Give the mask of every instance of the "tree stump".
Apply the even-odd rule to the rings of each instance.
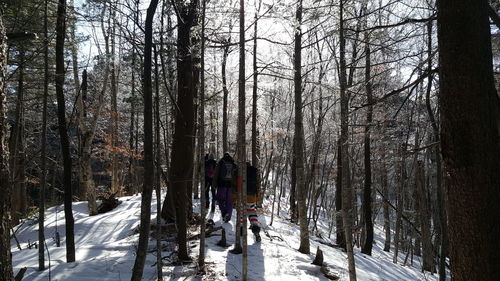
[[[24,268],[21,268],[19,272],[16,275],[14,279],[14,281],[21,281],[24,277],[25,274],[27,270],[27,267],[22,267]]]
[[[320,266],[323,266],[323,260],[324,262],[323,253],[320,249],[318,245],[317,250],[316,256],[313,262],[312,263],[312,264]]]
[[[223,247],[227,247],[230,245],[227,245],[226,236],[226,232],[224,228],[222,230],[221,239],[217,244],[218,246]]]

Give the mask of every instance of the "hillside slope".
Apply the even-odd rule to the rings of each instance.
[[[73,205],[75,224],[76,262],[69,264],[65,263],[64,233],[64,214],[62,205],[46,210],[46,242],[50,255],[50,270],[38,272],[38,250],[34,248],[27,249],[28,243],[37,241],[37,223],[33,220],[25,220],[23,224],[15,227],[18,239],[23,250],[18,250],[16,243],[12,240],[12,250],[15,272],[24,267],[28,268],[24,280],[49,280],[49,273],[52,280],[84,281],[89,280],[130,280],[138,237],[134,232],[139,223],[141,196],[121,197],[122,204],[110,212],[92,217],[88,216],[86,202],[78,202]],[[271,237],[262,234],[262,241],[258,244],[249,230],[249,280],[285,280],[289,281],[328,280],[317,266],[311,264],[318,245],[323,250],[328,271],[340,276],[340,280],[348,280],[346,255],[339,249],[327,246],[314,241],[311,242],[311,255],[300,254],[297,250],[299,243],[299,228],[275,216],[273,226],[268,226],[270,216],[264,207],[264,211],[260,216],[261,223]],[[169,258],[174,247],[172,243],[164,242],[164,251],[162,255],[166,264],[163,268],[165,280],[240,280],[241,255],[234,255],[228,252],[233,247],[223,248],[216,245],[220,238],[220,234],[207,238],[207,274],[203,276],[194,276],[197,270],[195,265],[174,266],[170,264]],[[437,276],[421,272],[418,260],[412,267],[392,264],[392,254],[381,251],[383,244],[380,237],[382,229],[376,224],[376,243],[373,250],[373,256],[365,256],[355,249],[358,280],[437,280]],[[234,233],[235,215],[230,223],[223,224],[217,211],[209,215],[215,222],[216,226],[223,225],[227,232],[227,243],[234,244]],[[155,268],[156,257],[152,250],[147,258],[143,280],[155,280],[156,276]],[[198,253],[198,241],[191,241],[192,256],[196,257]],[[61,237],[62,247],[55,247],[56,225]],[[151,238],[150,245],[151,251],[155,246],[155,241]],[[155,217],[156,204],[152,208]]]

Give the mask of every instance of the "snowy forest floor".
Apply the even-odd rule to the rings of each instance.
[[[42,272],[38,272],[38,250],[34,247],[28,249],[28,244],[38,241],[38,225],[36,219],[28,219],[14,229],[23,250],[18,249],[13,238],[11,246],[15,273],[22,267],[28,267],[24,280],[80,281],[115,280],[130,280],[139,235],[133,231],[139,226],[141,195],[119,198],[122,202],[117,208],[107,213],[89,217],[86,202],[73,202],[73,211],[75,222],[76,262],[65,263],[65,234],[63,205],[46,209],[45,235],[50,257],[50,268]],[[346,255],[342,250],[316,242],[319,238],[311,236],[311,255],[302,254],[297,251],[299,244],[299,227],[275,216],[272,227],[268,225],[271,219],[270,204],[266,204],[258,216],[263,227],[270,234],[271,238],[261,232],[262,242],[256,242],[251,231],[248,231],[248,248],[249,280],[257,281],[266,280],[285,280],[290,281],[329,280],[320,271],[319,267],[311,264],[318,246],[322,249],[326,266],[330,272],[340,277],[340,280],[348,280],[347,263]],[[206,259],[207,273],[202,276],[196,276],[197,269],[195,263],[179,266],[172,265],[168,258],[175,249],[174,242],[163,241],[163,269],[164,280],[240,280],[241,264],[242,256],[228,253],[233,247],[235,239],[235,210],[231,222],[224,224],[217,209],[215,213],[208,213],[208,218],[212,218],[217,226],[223,226],[226,230],[229,248],[223,248],[216,245],[220,238],[220,231],[206,240]],[[415,259],[413,265],[403,265],[405,253],[400,254],[399,264],[392,263],[392,253],[383,252],[382,228],[381,224],[375,224],[375,241],[372,257],[363,254],[355,247],[357,280],[438,280],[437,274],[421,273],[419,257]],[[144,272],[143,280],[156,280],[156,272],[155,239],[151,238]],[[194,262],[199,254],[199,240],[189,241]],[[156,200],[153,200],[152,213],[152,224],[156,223]],[[61,235],[61,247],[56,247],[55,239],[57,230]],[[317,225],[322,233],[328,233],[327,226]],[[199,210],[199,203],[195,203],[195,211]],[[324,242],[334,242],[324,238]],[[46,252],[46,265],[49,266]]]

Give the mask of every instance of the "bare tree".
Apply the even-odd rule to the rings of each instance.
[[[348,134],[349,114],[348,116],[349,97],[347,90],[345,48],[346,39],[344,33],[344,6],[345,0],[340,0],[339,13],[340,11],[339,28],[340,52],[340,56],[339,60],[340,64],[339,70],[341,109],[341,132],[340,136],[342,175],[342,211],[344,236],[345,240],[348,260],[349,279],[352,281],[356,281],[356,273],[353,249],[352,226],[352,200],[353,200],[351,191],[349,169],[349,149]]]
[[[309,254],[310,252],[309,231],[308,226],[306,201],[307,192],[305,183],[304,166],[304,139],[302,95],[302,75],[301,68],[302,58],[301,54],[302,46],[302,31],[301,27],[302,21],[302,0],[299,0],[296,9],[296,17],[297,25],[295,26],[294,65],[294,81],[295,119],[294,148],[294,154],[296,163],[295,167],[296,173],[296,185],[299,216],[300,234],[300,242],[299,251],[302,253]]]
[[[138,281],[142,279],[143,272],[147,253],[148,242],[149,240],[152,193],[154,182],[153,136],[153,112],[152,65],[152,47],[153,19],[158,4],[158,0],[151,0],[150,4],[147,10],[147,14],[145,24],[144,64],[143,80],[144,102],[144,181],[141,202],[141,217],[139,242],[137,250],[137,254],[133,269],[131,280]]]
[[[57,12],[56,35],[56,74],[55,78],[57,102],[59,130],[63,160],[64,176],[63,185],[64,183],[64,207],[66,227],[66,250],[67,262],[75,262],[74,221],[72,210],[72,182],[71,178],[72,170],[72,162],[70,152],[70,144],[68,135],[65,108],[64,85],[65,76],[64,53],[64,43],[66,31],[66,0],[59,0]]]

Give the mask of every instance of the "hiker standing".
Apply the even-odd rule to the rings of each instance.
[[[208,209],[210,205],[210,201],[209,194],[211,190],[212,197],[212,201],[211,212],[215,211],[216,198],[215,197],[216,193],[215,186],[214,187],[213,181],[215,174],[217,162],[214,159],[213,155],[211,154],[206,154],[205,157],[205,196],[206,202],[205,207]]]
[[[237,166],[234,162],[233,158],[226,152],[221,160],[220,159],[217,165],[214,178],[213,183],[217,190],[217,199],[223,220],[227,222],[231,219],[233,207],[232,200],[232,194],[234,189],[235,191],[236,184]]]
[[[246,201],[248,219],[250,222],[250,228],[255,237],[256,242],[261,242],[260,231],[260,225],[256,211],[256,204],[258,201],[257,178],[257,168],[251,166],[248,161],[246,164],[247,174],[246,172],[247,178],[247,203]],[[237,200],[237,193],[233,193],[234,195],[233,200]],[[240,219],[241,224],[244,222]],[[240,180],[237,184],[241,184]]]

